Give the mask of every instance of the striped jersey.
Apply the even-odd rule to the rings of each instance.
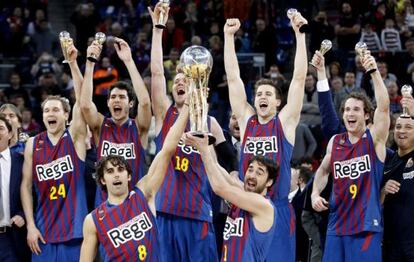
[[[139,133],[134,119],[128,119],[123,125],[119,126],[110,118],[105,118],[102,124],[101,128],[99,141],[97,151],[97,160],[99,161],[102,157],[110,155],[116,155],[123,156],[128,162],[132,170],[132,175],[130,185],[130,190],[137,184],[138,180],[142,178],[145,174],[145,151],[142,146]],[[98,206],[107,199],[107,193],[98,186],[95,202],[95,206]]]
[[[357,143],[353,144],[349,141],[347,132],[335,136],[333,140],[331,155],[331,167],[333,178],[333,188],[329,204],[330,210],[327,234],[332,235],[353,235],[365,231],[382,232],[382,217],[380,201],[380,185],[382,178],[384,164],[379,160],[375,151],[375,147],[369,130],[368,128]]]
[[[201,156],[196,148],[191,146],[186,145],[180,140],[175,153],[171,159],[167,172],[162,185],[159,190],[156,199],[156,205],[157,211],[182,217],[204,221],[212,222],[211,196],[212,192],[208,180]],[[176,107],[172,105],[168,110],[165,117],[160,134],[156,138],[157,153],[161,150],[164,141],[169,130],[173,125],[178,117],[179,113]],[[189,123],[187,123],[186,132],[189,131]],[[208,118],[208,124],[210,127],[210,118]]]
[[[158,261],[159,257],[159,248],[157,227],[154,215],[152,213],[143,194],[139,188],[135,187],[121,205],[110,205],[107,201],[102,204],[92,212],[92,216],[97,232],[98,238],[101,248],[104,261]]]
[[[265,233],[258,231],[255,227],[251,215],[247,212],[233,205],[232,206],[227,217],[227,218],[223,234],[222,262],[230,261],[232,262],[241,261],[265,261],[270,249],[275,230],[276,218],[276,212],[275,209],[273,215],[274,217],[274,221],[272,227]]]
[[[32,167],[34,187],[37,197],[37,206],[35,214],[35,219],[37,227],[47,243],[55,243],[62,242],[77,238],[82,238],[82,231],[83,221],[87,213],[86,195],[84,178],[85,168],[85,163],[78,156],[75,150],[74,143],[67,128],[55,146],[49,139],[46,131],[41,133],[34,137],[33,148],[33,163]]]
[[[287,200],[290,189],[291,172],[290,171],[290,163],[293,147],[287,140],[284,134],[279,118],[276,116],[266,124],[260,124],[257,115],[254,115],[248,120],[240,151],[241,152],[240,161],[239,175],[243,182],[245,172],[248,167],[248,162],[252,156],[256,156],[259,155],[271,158],[277,162],[280,166],[279,175],[276,181],[273,185],[269,193],[273,202],[277,200]]]

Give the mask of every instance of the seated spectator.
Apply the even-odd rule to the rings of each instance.
[[[365,42],[368,48],[371,52],[378,52],[383,49],[382,48],[380,40],[377,34],[373,29],[372,25],[370,22],[366,22],[366,23],[362,31],[360,40],[358,41],[361,42]]]
[[[395,14],[395,18],[397,29],[399,32],[402,44],[404,44],[406,40],[410,38],[411,37],[413,33],[408,27],[405,20],[404,14],[399,12],[396,12]]]
[[[344,89],[346,93],[346,94],[350,94],[352,92],[360,92],[365,93],[365,91],[361,88],[356,87],[356,82],[355,73],[351,71],[347,71],[345,74],[344,81]]]
[[[36,78],[43,74],[48,73],[55,73],[59,75],[62,71],[61,66],[57,63],[55,58],[48,53],[46,52],[42,54],[41,54],[37,60],[35,64],[34,63],[30,71],[31,75]]]
[[[380,73],[383,80],[386,86],[389,82],[393,81],[396,82],[397,82],[397,77],[393,74],[388,72],[388,66],[386,62],[378,62],[378,70]]]
[[[167,22],[166,24],[166,28],[163,32],[163,49],[165,53],[169,53],[172,47],[179,49],[180,49],[185,40],[184,31],[180,28],[176,26],[175,20],[171,17],[169,17]]]
[[[25,88],[22,87],[21,83],[21,79],[20,75],[16,72],[13,72],[10,76],[9,80],[10,86],[4,90],[4,93],[8,99],[11,103],[15,104],[15,100],[14,102],[12,98],[15,98],[17,94],[18,95],[23,96],[24,99],[26,104],[25,105],[26,107],[30,107],[30,100],[28,92]]]
[[[52,32],[46,19],[45,19],[41,21],[40,22],[40,27],[31,37],[31,44],[33,45],[34,51],[36,55],[39,55],[45,52],[52,54],[56,57],[60,51],[60,44],[57,36],[56,33]]]
[[[336,77],[342,77],[341,71],[341,67],[339,62],[335,61],[331,63],[330,63],[328,67],[328,70],[327,75],[328,79],[332,79]]]
[[[393,19],[389,18],[387,18],[385,24],[385,28],[382,30],[381,35],[381,39],[382,45],[385,51],[395,52],[396,51],[401,51],[401,43],[400,36],[399,32],[395,29],[395,24]]]

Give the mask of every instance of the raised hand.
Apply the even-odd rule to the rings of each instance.
[[[102,47],[96,40],[94,41],[93,41],[91,45],[87,48],[87,57],[99,57],[101,53],[102,49]]]
[[[150,7],[147,8],[152,20],[153,26],[154,26],[159,23],[159,21],[160,13],[163,12],[164,16],[164,26],[167,20],[168,22],[168,16],[170,8],[170,7],[165,6],[160,2],[158,2],[154,8],[154,10],[150,9],[152,8]]]
[[[78,55],[78,51],[74,45],[73,44],[68,47],[68,60],[71,62],[69,63],[76,62],[77,57]]]
[[[132,57],[131,50],[127,42],[120,38],[115,37],[114,40],[115,41],[114,46],[118,56],[124,63],[132,61]]]
[[[234,35],[239,29],[240,27],[240,23],[239,19],[235,18],[231,18],[233,19],[227,19],[224,28],[224,34],[230,35]]]
[[[316,51],[312,58],[311,63],[312,61],[312,65],[314,65],[318,71],[326,69],[325,68],[325,64],[324,57],[320,51]]]
[[[411,95],[409,96],[403,96],[400,102],[402,107],[405,108],[407,108],[408,114],[412,116],[414,115],[414,100],[412,96]]]
[[[297,12],[291,19],[291,23],[292,27],[296,34],[297,33],[302,33],[299,30],[300,27],[305,24],[308,24],[308,21],[302,16],[300,12]]]

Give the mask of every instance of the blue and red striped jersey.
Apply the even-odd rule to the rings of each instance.
[[[231,261],[265,261],[266,258],[270,250],[271,243],[274,236],[276,221],[276,212],[274,209],[274,221],[272,227],[266,232],[259,232],[255,227],[251,215],[247,212],[233,205],[232,206],[227,217],[227,218],[223,234],[222,262]]]
[[[248,162],[252,156],[255,156],[259,155],[271,158],[277,162],[280,166],[279,175],[276,181],[269,192],[269,195],[273,202],[280,200],[287,200],[290,189],[290,182],[291,178],[290,163],[293,147],[286,139],[279,118],[276,116],[266,124],[260,124],[257,115],[254,115],[248,120],[240,151],[240,170],[239,175],[243,182],[245,172],[248,167]]]
[[[132,170],[132,175],[130,185],[130,191],[137,184],[138,180],[142,178],[145,174],[145,151],[142,146],[139,133],[134,119],[129,119],[121,126],[116,125],[111,118],[105,118],[102,124],[100,134],[99,142],[97,150],[97,160],[99,161],[102,157],[110,155],[116,155],[123,156],[128,162]],[[98,206],[107,199],[107,193],[98,186],[95,202],[95,206]]]
[[[327,234],[334,235],[353,235],[365,231],[382,232],[382,219],[380,201],[380,185],[382,178],[384,164],[378,159],[373,141],[368,128],[357,143],[353,144],[349,141],[347,132],[335,136],[333,140],[331,155],[331,167],[333,178],[333,188],[330,200],[330,210]]]
[[[103,251],[103,257],[104,261],[158,261],[159,257],[159,247],[157,226],[155,218],[151,211],[143,194],[139,188],[135,187],[121,205],[110,205],[107,201],[102,204],[92,212],[92,217],[97,230],[98,239]]]
[[[178,216],[210,222],[212,222],[212,216],[211,197],[212,191],[207,176],[201,156],[196,148],[186,145],[180,140],[175,153],[170,162],[165,178],[156,198],[156,205],[157,211]],[[169,130],[175,122],[179,114],[177,108],[172,105],[168,110],[166,114],[160,134],[156,137],[157,153],[161,150],[164,141]],[[186,132],[189,131],[189,123],[187,123]],[[210,127],[210,118],[207,123]]]
[[[41,133],[34,137],[33,150],[33,163],[32,168],[33,176],[33,180],[37,197],[37,205],[35,217],[36,225],[47,243],[53,243],[62,242],[77,238],[82,238],[82,229],[83,221],[87,213],[87,206],[84,177],[85,169],[85,163],[78,156],[75,149],[73,141],[67,128],[55,146],[49,139],[46,131]]]

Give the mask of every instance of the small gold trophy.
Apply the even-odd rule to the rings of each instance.
[[[366,44],[367,43],[362,42],[358,42],[355,46],[355,50],[358,55],[359,55],[361,59],[365,59],[368,53],[368,48]],[[366,73],[369,74],[370,74],[376,71],[375,65],[372,64],[367,70]]]
[[[60,31],[59,38],[60,42],[64,58],[65,59],[61,62],[64,63],[68,63],[72,61],[69,61],[69,55],[68,51],[69,47],[73,44],[73,40],[70,36],[70,33],[66,31],[62,31],[61,33]]]
[[[101,32],[97,32],[95,35],[95,40],[93,41],[97,41],[98,44],[102,46],[105,42],[106,40],[106,36],[105,34]],[[87,57],[88,60],[95,63],[99,60],[96,59],[98,58],[97,55],[93,54],[90,55],[92,56]]]
[[[161,29],[165,29],[166,25],[165,27],[166,20],[165,22],[165,15],[170,4],[170,1],[168,0],[162,0],[158,1],[162,4],[160,4],[160,11],[159,15],[158,22],[155,26],[157,28]]]
[[[323,56],[326,52],[328,52],[332,47],[332,42],[329,40],[326,39],[322,41],[321,44],[319,51]],[[310,63],[309,61],[309,64],[315,67],[317,67],[313,64],[312,60]]]
[[[209,138],[209,144],[213,144],[216,140],[210,132],[209,132],[207,123],[208,111],[208,106],[207,102],[208,90],[207,84],[208,84],[209,75],[211,71],[213,63],[212,57],[209,51],[205,48],[201,46],[191,46],[183,52],[180,58],[180,63],[182,66],[182,70],[186,77],[189,78],[189,90],[188,94],[190,94],[189,104],[190,126],[190,131],[196,136],[202,137],[207,134]]]
[[[411,95],[412,93],[412,87],[409,85],[404,85],[401,89],[401,93],[403,97],[406,97]],[[405,107],[403,107],[403,113],[399,116],[402,118],[411,118],[411,116],[408,112],[407,108]]]
[[[293,8],[291,8],[287,10],[287,16],[290,20],[291,19],[295,16],[299,14],[298,10]],[[308,24],[302,24],[301,26],[300,24],[299,31],[302,33],[308,33],[310,30],[310,28]]]

